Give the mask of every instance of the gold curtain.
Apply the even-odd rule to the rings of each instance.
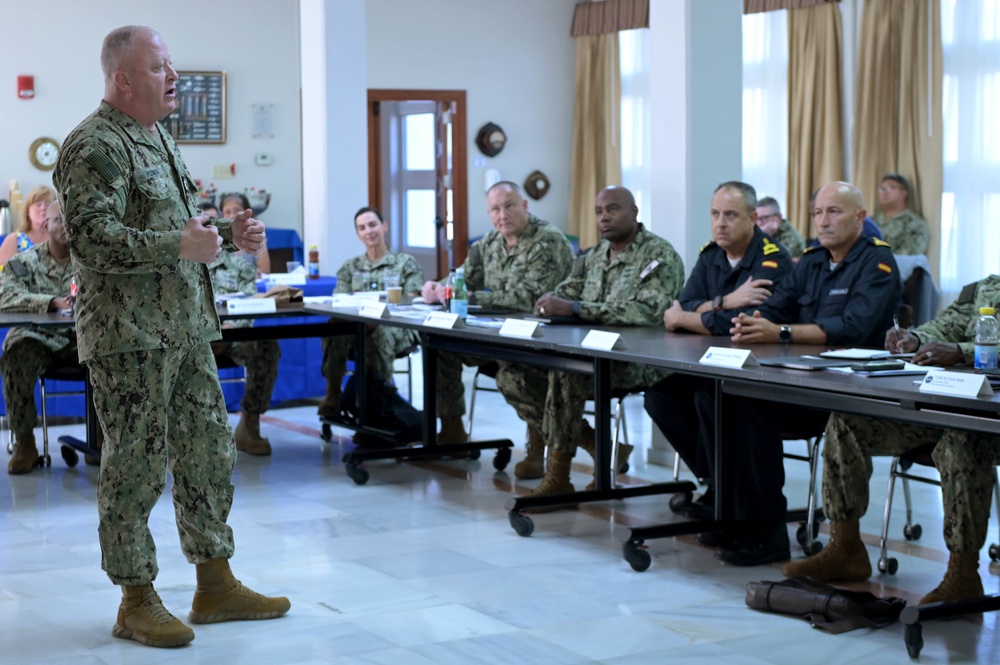
[[[571,30],[571,36],[576,37],[587,35],[607,34],[618,31],[649,27],[649,0],[602,0],[598,2],[587,1],[578,3],[575,7]]]
[[[840,8],[833,2],[814,7],[788,12],[789,58],[789,157],[787,183],[787,219],[807,238],[813,236],[811,220],[807,207],[809,196],[821,185],[844,178],[841,56],[842,32]]]
[[[861,21],[854,142],[854,180],[862,191],[870,212],[877,211],[877,188],[885,172],[899,172],[911,182],[911,190],[908,205],[925,218],[932,229],[928,257],[933,272],[937,272],[940,244],[940,209],[943,186],[942,93],[943,65],[940,22],[940,0],[870,0],[864,4]]]
[[[579,237],[579,247],[586,248],[595,245],[598,240],[593,211],[596,195],[604,186],[621,184],[620,120],[620,81],[618,32],[606,34],[580,36],[576,38],[574,113],[571,182],[568,227],[568,233]]]
[[[841,0],[743,0],[743,13],[748,14],[784,10],[806,8],[826,3],[837,3]]]

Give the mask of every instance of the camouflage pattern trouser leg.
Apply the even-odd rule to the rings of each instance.
[[[933,453],[934,462],[941,475],[944,510],[944,537],[949,550],[958,553],[979,552],[986,540],[994,475],[994,460],[1000,440],[994,436],[956,430],[945,430],[838,413],[833,413],[827,426],[824,447],[824,510],[829,518],[837,520],[858,519],[866,513],[869,500],[869,484],[872,473],[872,455],[899,455],[923,446],[937,443]]]
[[[248,342],[234,342],[224,354],[246,370],[246,381],[244,394],[241,401],[241,408],[243,412],[254,415],[259,415],[265,412],[269,405],[278,373],[278,364],[281,356],[280,345],[274,339]]]
[[[593,398],[593,376],[578,374],[521,365],[508,365],[503,367],[497,377],[497,384],[505,398],[528,424],[539,429],[550,449],[574,453],[581,436],[581,422],[587,400]],[[611,384],[613,388],[636,388],[650,385],[664,376],[666,372],[628,363],[612,363]]]
[[[233,499],[232,476],[236,459],[236,450],[210,344],[206,343],[181,348],[145,350],[99,357],[88,360],[98,418],[105,434],[98,488],[99,534],[102,551],[102,566],[114,584],[141,585],[152,582],[157,575],[156,548],[148,526],[150,512],[164,490],[167,471],[173,476],[173,502],[182,551],[190,563],[202,563],[213,558],[230,558],[234,552],[233,533],[226,523]]]
[[[2,372],[4,397],[11,430],[18,438],[28,436],[37,424],[38,418],[34,396],[35,386],[38,379],[48,368],[63,365],[71,365],[77,362],[77,346],[72,343],[57,352],[38,340],[26,337],[11,344],[5,344],[4,352],[0,357],[0,372]]]
[[[369,372],[377,372],[386,382],[391,381],[395,358],[410,348],[419,344],[419,334],[412,330],[391,326],[379,325],[368,331],[366,342],[366,362]],[[346,364],[354,349],[354,337],[350,335],[341,335],[322,339],[323,354],[323,374],[328,381],[340,386],[340,381],[346,372]]]
[[[436,354],[437,380],[437,410],[439,419],[458,419],[466,414],[465,388],[462,379],[463,366],[470,366],[479,367],[495,361],[486,358],[469,355],[446,352],[441,352]]]

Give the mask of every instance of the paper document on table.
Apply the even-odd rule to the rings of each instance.
[[[829,350],[818,354],[823,358],[858,360],[867,360],[885,358],[891,355],[889,351],[884,350],[856,348],[848,348],[844,349]]]
[[[332,299],[330,303],[333,307],[359,307],[364,304],[379,300],[380,292],[375,291],[371,292],[360,292],[349,294],[336,293],[332,295]]]
[[[930,371],[937,371],[943,369],[939,367],[922,366],[906,362],[903,368],[890,370],[864,371],[856,371],[849,367],[833,367],[825,368],[829,371],[839,372],[858,376],[869,377],[897,376],[912,375],[920,375],[925,374]]]

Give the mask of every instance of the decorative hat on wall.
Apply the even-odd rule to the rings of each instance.
[[[549,191],[550,183],[546,175],[538,170],[534,170],[527,178],[524,183],[524,190],[533,200],[539,200]]]
[[[506,142],[507,138],[502,128],[491,122],[480,128],[475,141],[477,148],[485,155],[491,157],[495,156],[501,152]]]

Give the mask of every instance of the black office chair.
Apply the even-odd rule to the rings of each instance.
[[[76,364],[47,369],[39,379],[41,398],[43,451],[39,462],[45,466],[51,466],[51,459],[49,451],[49,445],[47,411],[47,397],[59,397],[82,396],[86,394],[85,383],[87,379],[86,369],[82,365]],[[47,389],[46,381],[59,381],[76,382],[83,384],[77,389],[57,391]],[[76,453],[70,450],[73,454],[69,457],[67,452],[63,452],[64,459],[71,466],[75,465],[76,459]]]

